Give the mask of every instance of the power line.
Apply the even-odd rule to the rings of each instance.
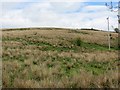
[[[118,12],[118,16],[117,14],[118,20],[118,28],[120,33],[120,2],[119,0],[118,5],[117,7],[114,7],[112,2],[110,2],[110,4],[105,3],[105,4],[111,11],[112,12]],[[117,8],[117,10],[114,9]]]
[[[120,31],[120,2],[119,0],[118,5],[117,7],[114,7],[112,2],[110,2],[110,4],[105,3],[105,4],[108,8],[108,10],[109,8],[111,12],[118,12],[118,16],[117,14],[118,20],[118,34]],[[108,41],[109,51],[110,49],[110,38],[109,25],[109,17],[107,18],[108,22]],[[117,10],[114,9],[117,8]]]

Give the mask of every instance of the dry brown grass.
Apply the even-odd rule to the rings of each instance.
[[[2,55],[3,60],[2,64],[3,78],[2,76],[3,83],[3,87],[9,87],[30,88],[62,88],[75,88],[73,87],[92,88],[96,87],[99,88],[103,88],[107,87],[116,88],[118,87],[118,65],[118,52],[119,51],[114,48],[109,51],[107,47],[106,48],[107,42],[107,32],[97,31],[89,31],[83,30],[83,31],[61,30],[41,30],[35,29],[37,30],[9,31],[3,31],[3,35],[2,50],[3,50]],[[117,40],[118,36],[116,33],[112,33],[112,37],[111,41],[112,43],[112,47],[117,47]],[[86,46],[77,46],[74,41],[79,38],[83,41],[82,43]]]
[[[27,30],[25,31],[18,31],[20,32],[16,31],[8,31],[3,33],[3,36],[17,37],[21,36],[20,37],[27,35],[32,36],[36,33],[38,34],[36,35],[42,36],[47,38],[56,38],[56,39],[53,40],[56,40],[58,38],[55,37],[60,37],[64,39],[72,39],[78,37],[79,37],[84,40],[88,42],[102,44],[100,45],[104,44],[108,44],[106,43],[108,39],[107,38],[108,34],[107,32],[97,31],[88,31],[89,30],[85,31],[86,30],[82,31],[78,31],[78,32],[82,32],[86,33],[87,32],[87,34],[79,33],[69,33],[69,30],[57,30],[57,33],[56,30],[29,30],[31,31]],[[114,39],[118,38],[118,34],[116,33],[111,33],[113,39]]]

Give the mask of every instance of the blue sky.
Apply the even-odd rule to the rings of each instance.
[[[32,0],[28,2],[27,0],[18,0],[18,2],[14,2],[16,1],[14,0],[8,2],[7,0],[3,2],[2,3],[2,15],[0,18],[0,23],[2,23],[2,28],[9,28],[28,27],[56,27],[75,28],[94,28],[98,29],[107,30],[107,23],[106,19],[109,15],[110,19],[110,26],[112,26],[117,27],[117,12],[109,12],[111,11],[107,9],[105,5],[105,2],[92,2],[89,0],[76,1],[76,0],[74,2],[70,0],[69,1],[68,3],[68,0],[63,0],[62,2],[53,0],[47,1],[49,0]],[[114,2],[113,5],[116,6],[118,2]],[[110,27],[111,31],[113,29]],[[109,3],[110,5],[110,2],[106,2]]]

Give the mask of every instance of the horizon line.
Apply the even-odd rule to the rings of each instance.
[[[66,29],[79,30],[90,30],[103,31],[108,31],[108,30],[99,29],[95,28],[77,28],[63,27],[46,27],[48,26],[44,27],[45,26],[41,27],[20,27],[16,28],[18,27],[14,28],[15,27],[11,28],[0,28],[0,29],[4,30],[8,30],[13,29],[13,30],[18,29]],[[114,31],[109,31],[111,32],[116,32]]]

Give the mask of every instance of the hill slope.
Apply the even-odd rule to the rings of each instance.
[[[58,29],[60,28],[54,29],[56,28],[45,29],[41,28],[43,29],[36,29],[24,30],[26,29],[18,30],[11,30],[3,31],[2,40],[2,45],[3,53],[2,57],[3,61],[3,87],[32,87],[36,88],[45,87],[70,87],[105,87],[118,87],[117,81],[118,79],[118,67],[117,69],[118,61],[118,35],[115,33],[111,33],[111,47],[112,47],[110,51],[108,49],[107,32],[98,31],[78,30],[72,30]]]

